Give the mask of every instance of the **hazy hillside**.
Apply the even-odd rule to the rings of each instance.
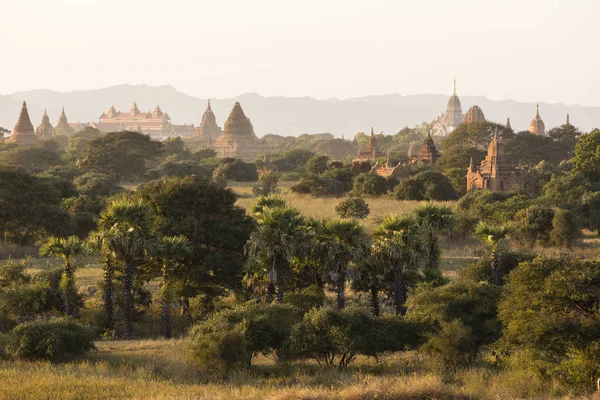
[[[285,135],[295,135],[303,133],[330,132],[338,136],[345,134],[347,138],[359,131],[368,131],[372,125],[376,132],[394,133],[406,125],[411,126],[426,121],[430,121],[445,110],[448,96],[427,94],[404,96],[396,94],[372,96],[342,100],[335,99],[319,100],[308,97],[297,98],[275,97],[265,97],[252,93],[228,99],[211,99],[213,109],[222,127],[234,102],[239,101],[252,122],[259,137],[270,132]],[[170,114],[174,123],[190,123],[199,124],[203,112],[206,107],[206,99],[195,98],[178,91],[170,86],[151,87],[144,85],[122,85],[101,89],[61,93],[44,90],[17,93],[0,97],[0,125],[10,130],[14,126],[23,100],[28,102],[32,122],[37,126],[46,107],[52,123],[56,123],[60,110],[64,106],[70,122],[97,121],[99,116],[113,103],[118,110],[127,111],[135,99],[141,110],[151,110],[158,104]],[[475,103],[480,106],[488,119],[503,123],[510,117],[514,130],[526,130],[535,112],[535,103],[521,103],[510,100],[494,101],[481,96],[460,96],[464,112]],[[548,128],[564,123],[566,111],[570,111],[572,123],[585,131],[600,126],[600,107],[566,106],[562,104],[548,104],[541,102],[541,115]]]

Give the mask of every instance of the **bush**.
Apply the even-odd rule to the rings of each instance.
[[[556,246],[566,248],[572,248],[579,240],[581,236],[581,232],[575,215],[571,211],[565,210],[561,210],[556,213],[552,222],[553,227],[550,233],[550,242]]]
[[[362,219],[367,218],[370,212],[369,206],[364,199],[356,197],[352,197],[343,201],[337,206],[335,208],[336,213],[342,218],[351,218]]]
[[[444,175],[438,172],[432,171],[424,171],[402,181],[395,189],[395,197],[399,200],[436,200],[441,201],[452,200],[456,200],[458,197],[448,178]]]
[[[279,177],[277,172],[268,172],[260,174],[258,182],[253,186],[252,191],[254,196],[267,196],[279,193],[279,189],[277,188]]]
[[[196,363],[207,370],[219,373],[224,373],[230,370],[249,367],[253,356],[259,353],[267,354],[281,349],[288,337],[292,326],[302,317],[300,311],[294,307],[287,305],[265,305],[252,302],[240,306],[215,313],[208,319],[195,325],[188,334],[189,346],[193,358]]]
[[[465,265],[458,270],[458,274],[459,278],[473,282],[485,282],[492,283],[492,279],[490,261],[489,257],[480,257],[477,261]],[[522,262],[529,262],[534,259],[534,255],[530,252],[525,250],[526,251],[502,251],[499,255],[498,259],[501,276],[505,277]]]
[[[523,243],[532,246],[537,242],[544,244],[548,244],[550,237],[550,233],[553,226],[554,210],[550,208],[535,205],[527,208],[519,210],[516,214],[514,220],[517,229],[514,233],[517,239]]]
[[[219,176],[231,181],[246,182],[252,181],[253,182],[258,180],[258,173],[255,165],[251,163],[247,163],[238,159],[228,158],[220,159],[220,164],[213,173],[214,178],[215,177]]]
[[[323,178],[312,174],[310,175],[305,175],[302,180],[290,188],[293,192],[303,194],[310,194],[314,196],[334,196],[339,197],[344,194],[344,188],[342,183],[332,178]]]
[[[81,355],[94,348],[92,329],[65,318],[43,321],[27,322],[18,325],[10,332],[6,349],[8,355],[13,358],[20,359],[43,359],[53,361],[62,360],[72,356]]]
[[[168,176],[175,177],[183,177],[191,175],[197,175],[203,177],[210,177],[210,172],[197,161],[183,160],[177,161],[166,161],[156,168],[149,170],[147,174],[149,179],[157,179]]]
[[[379,196],[383,195],[387,193],[389,188],[388,181],[384,178],[374,173],[364,173],[357,176],[354,180],[352,194],[355,196]]]
[[[107,175],[92,172],[88,172],[74,179],[74,183],[80,194],[89,196],[93,198],[110,196],[123,190],[114,179]]]

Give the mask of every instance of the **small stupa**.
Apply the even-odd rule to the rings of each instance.
[[[239,158],[247,162],[253,161],[258,155],[265,152],[266,146],[258,140],[255,134],[251,123],[244,113],[239,102],[236,102],[229,116],[224,125],[224,130],[215,142],[214,147],[218,157],[230,157]]]
[[[59,120],[54,130],[54,136],[64,136],[68,137],[72,136],[75,132],[75,130],[69,125],[65,112],[64,108],[63,106],[62,112],[59,118]]]
[[[436,147],[430,132],[429,132],[418,152],[411,158],[410,162],[412,163],[421,162],[427,164],[433,164],[441,157]]]
[[[48,140],[53,136],[54,130],[53,126],[51,125],[50,120],[45,109],[40,125],[36,128],[35,132],[39,140]]]
[[[38,143],[38,139],[36,135],[28,113],[26,102],[24,101],[22,105],[22,108],[17,122],[10,137],[9,136],[8,142],[23,146],[33,146]]]
[[[196,132],[196,136],[202,139],[208,143],[212,143],[218,138],[222,131],[218,125],[216,121],[216,116],[212,110],[210,100],[208,100],[208,105],[202,117],[202,121]]]

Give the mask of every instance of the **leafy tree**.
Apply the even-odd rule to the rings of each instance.
[[[349,218],[362,219],[367,218],[370,212],[369,206],[363,198],[357,197],[351,197],[345,200],[344,200],[338,205],[335,208],[336,213],[342,218]]]
[[[334,196],[341,197],[344,193],[344,185],[335,179],[322,177],[312,174],[308,174],[303,176],[302,180],[290,188],[293,192],[303,194],[310,194],[314,196]]]
[[[356,291],[366,292],[369,294],[371,311],[374,316],[380,316],[379,292],[382,289],[385,278],[385,269],[383,264],[379,262],[379,260],[371,254],[371,249],[368,249],[368,254],[357,264],[357,273],[352,282],[352,288]]]
[[[217,177],[222,177],[228,180],[244,182],[251,181],[258,181],[258,173],[255,165],[250,163],[245,163],[243,160],[228,158],[220,160],[220,164],[214,172],[213,176]]]
[[[555,213],[552,223],[553,228],[550,234],[550,240],[554,245],[570,249],[577,243],[581,236],[581,233],[577,219],[574,213],[568,210],[560,210]]]
[[[211,173],[197,161],[185,160],[179,160],[175,161],[168,159],[157,167],[149,170],[147,174],[150,179],[158,179],[164,177],[183,177],[191,175],[195,175],[203,177],[210,177]]]
[[[398,200],[437,200],[441,201],[457,199],[457,195],[452,185],[446,176],[438,172],[432,171],[425,171],[403,180],[396,188],[394,194]]]
[[[321,175],[324,178],[328,178],[333,179],[342,183],[344,192],[348,192],[348,191],[352,190],[354,182],[355,175],[349,168],[345,168],[343,165],[341,167],[337,167],[329,169]]]
[[[568,174],[553,176],[551,179],[542,189],[543,198],[550,204],[560,208],[569,209],[573,210],[579,207],[582,198],[592,191],[592,186],[583,173],[570,173]]]
[[[458,271],[458,275],[459,279],[477,283],[482,282],[493,284],[492,274],[489,259],[481,257],[475,261],[462,266]],[[501,272],[501,276],[506,276],[522,262],[530,262],[535,258],[534,254],[527,250],[518,250],[516,251],[504,250],[498,258],[499,268]]]
[[[294,149],[292,150],[287,150],[280,154],[275,154],[271,156],[271,162],[277,167],[278,171],[283,172],[295,170],[299,168],[305,166],[309,159],[310,159],[315,155],[311,151],[299,149]]]
[[[473,147],[450,147],[452,148],[445,149],[438,160],[436,161],[435,166],[447,173],[450,170],[454,168],[460,169],[465,176],[471,159],[475,165],[479,165],[486,155],[486,151]],[[466,188],[466,181],[465,186]]]
[[[198,176],[192,176],[184,178],[168,178],[147,183],[138,189],[137,193],[149,202],[157,216],[156,231],[165,236],[185,235],[189,240],[193,249],[190,267],[180,271],[180,275],[174,276],[180,283],[177,294],[182,298],[184,312],[187,312],[189,299],[203,293],[207,302],[216,296],[224,294],[227,289],[240,289],[240,282],[243,259],[243,249],[253,228],[252,219],[246,215],[245,210],[235,205],[237,198],[233,192]]]
[[[386,179],[376,174],[372,173],[365,173],[361,174],[354,179],[352,194],[357,197],[364,196],[379,196],[387,193],[389,187],[388,183]]]
[[[89,196],[90,198],[106,197],[113,195],[124,190],[111,176],[90,172],[74,178],[74,183],[80,194]]]
[[[417,265],[422,253],[421,245],[418,236],[419,225],[415,219],[411,216],[387,216],[376,226],[373,235],[372,254],[377,258],[378,262],[383,264],[387,274],[391,275],[390,292],[393,298],[396,314],[404,315],[406,311],[405,307],[407,287],[405,279],[405,275],[410,272],[416,270]]]
[[[163,146],[160,142],[154,141],[148,136],[137,132],[123,131],[125,132],[112,132],[91,141],[88,146],[80,165],[84,171],[98,173],[108,175],[119,181],[125,177],[138,178],[144,174],[148,167],[148,163],[154,160],[163,153]]]
[[[200,161],[200,160],[217,157],[216,156],[216,152],[214,149],[208,148],[203,148],[199,149],[194,153],[193,158]]]
[[[511,233],[511,228],[506,225],[494,225],[486,223],[482,221],[477,225],[476,230],[477,235],[479,235],[484,243],[490,244],[491,248],[491,268],[493,284],[500,285],[502,281],[501,271],[499,267],[498,250],[500,243]]]
[[[325,155],[318,155],[309,159],[306,164],[306,170],[314,174],[319,175],[326,171],[329,160],[329,157]]]
[[[575,155],[573,167],[576,172],[580,172],[591,181],[596,181],[600,180],[600,129],[596,129],[589,133],[581,135],[578,140],[575,149]]]
[[[345,308],[345,285],[351,265],[358,263],[365,257],[367,242],[364,229],[359,223],[354,220],[335,220],[325,219],[316,224],[314,231],[314,246],[319,248],[320,259],[321,263],[325,265],[326,270],[330,275],[336,290],[337,304],[339,309]]]
[[[155,239],[153,235],[154,213],[150,203],[143,199],[132,200],[124,197],[120,197],[112,200],[101,214],[98,227],[103,231],[109,233],[110,240],[108,244],[116,260],[124,266],[122,284],[124,335],[126,339],[131,339],[133,335],[133,289],[134,279],[138,266],[147,260],[147,256],[156,248]]]
[[[438,240],[438,235],[451,231],[454,225],[454,214],[452,210],[449,206],[442,206],[431,203],[415,208],[413,212],[417,222],[423,230],[425,235],[425,267],[423,270],[425,277],[428,281],[436,282],[440,283],[443,280],[441,271],[439,267],[440,256],[441,257]]]
[[[582,215],[585,222],[585,226],[592,231],[596,231],[599,236],[600,234],[600,192],[593,192],[585,195],[582,199],[581,209],[580,211]]]
[[[92,127],[86,127],[69,138],[66,148],[66,154],[67,158],[74,162],[80,161],[83,157],[85,153],[88,148],[90,142],[95,139],[100,138],[103,134],[98,130]]]
[[[172,281],[171,276],[177,266],[181,266],[185,260],[191,258],[192,250],[190,243],[185,236],[176,236],[172,237],[161,237],[158,242],[155,254],[159,260],[161,271],[161,298],[163,318],[163,323],[162,330],[163,336],[168,340],[171,336],[171,307],[174,301],[174,295],[172,287]]]
[[[482,150],[486,150],[496,130],[502,131],[502,139],[509,139],[502,130],[503,126],[499,124],[488,121],[477,121],[479,122],[465,123],[461,124],[441,142],[444,152],[452,148],[460,147],[473,148]]]
[[[534,370],[550,378],[560,380],[577,389],[588,391],[592,388],[600,373],[600,364],[598,357],[600,330],[599,308],[600,300],[598,286],[600,279],[600,264],[596,261],[564,258],[550,259],[538,257],[531,262],[523,263],[510,273],[499,307],[499,316],[503,326],[503,336],[500,345],[512,358],[516,367],[527,365],[530,371]]]
[[[189,155],[189,150],[187,149],[185,144],[181,137],[170,137],[162,142],[164,150],[164,156],[167,157],[173,155],[177,155],[185,157]]]
[[[548,245],[550,233],[552,229],[552,222],[555,214],[553,209],[537,205],[533,205],[525,209],[522,209],[517,212],[514,218],[514,224],[517,228],[514,232],[515,237],[521,240],[531,246],[532,246],[537,242]]]
[[[263,208],[260,214],[256,215],[258,225],[255,231],[251,233],[250,237],[246,245],[246,252],[249,257],[255,259],[265,268],[270,270],[269,274],[275,285],[277,296],[277,301],[280,305],[284,301],[286,281],[290,279],[290,264],[293,257],[307,253],[308,247],[307,233],[304,218],[296,208],[287,207]]]
[[[24,147],[22,146],[4,151],[0,151],[0,166],[14,168],[22,169],[30,173],[41,173],[53,167],[65,164],[57,151],[39,146],[37,147]]]
[[[65,238],[51,237],[44,243],[40,249],[41,256],[48,256],[62,259],[65,263],[61,282],[61,288],[64,300],[64,308],[66,316],[73,316],[77,314],[77,292],[75,286],[75,267],[72,263],[73,259],[82,253],[84,249],[83,244],[76,235]]]
[[[257,183],[253,186],[252,190],[254,196],[267,196],[272,194],[276,194],[280,191],[277,188],[279,178],[277,172],[267,172],[259,175],[259,179]]]

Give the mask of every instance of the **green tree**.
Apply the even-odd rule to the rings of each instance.
[[[263,196],[258,199],[255,204],[251,207],[251,211],[254,215],[262,213],[263,208],[271,208],[284,207],[289,206],[285,199],[276,195],[272,195],[270,196]]]
[[[370,212],[369,206],[365,200],[359,197],[351,197],[345,200],[344,200],[338,205],[335,208],[336,213],[342,218],[348,218],[363,219],[367,218]]]
[[[91,198],[106,197],[113,195],[125,189],[119,186],[115,180],[109,176],[92,172],[88,172],[74,179],[74,183],[80,194],[90,196]]]
[[[372,252],[379,262],[383,264],[386,272],[391,275],[391,279],[390,290],[394,303],[396,314],[404,315],[406,311],[405,305],[406,301],[407,286],[405,278],[406,274],[417,269],[418,261],[422,254],[421,244],[418,237],[419,226],[414,217],[402,215],[403,216],[388,216],[382,219],[380,223],[376,225],[373,235]]]
[[[143,199],[132,200],[125,197],[120,197],[109,202],[106,209],[102,211],[99,222],[99,229],[110,234],[109,244],[116,260],[123,265],[122,293],[123,303],[124,339],[131,339],[133,335],[133,290],[134,278],[139,265],[147,261],[148,257],[156,248],[156,242],[153,232],[154,221],[155,217],[150,203]]]
[[[278,172],[267,172],[259,174],[259,179],[257,183],[253,186],[252,191],[254,196],[267,196],[272,194],[276,194],[280,191],[277,187],[279,179]]]
[[[534,205],[527,208],[519,210],[514,217],[514,225],[517,227],[514,233],[516,237],[526,243],[531,247],[537,242],[548,245],[550,233],[552,229],[552,222],[555,214],[553,209],[537,205]]]
[[[114,309],[115,295],[113,283],[115,272],[115,265],[117,261],[116,251],[118,243],[112,241],[118,239],[118,231],[105,226],[105,230],[91,232],[86,241],[86,246],[91,253],[96,253],[101,255],[103,262],[103,275],[102,288],[103,292],[102,299],[105,316],[104,327],[107,330],[114,330]]]
[[[73,259],[82,253],[84,249],[83,244],[77,236],[71,236],[67,238],[50,237],[40,248],[40,255],[63,259],[64,262],[63,273],[60,286],[63,294],[65,315],[72,316],[77,315],[77,292],[75,286],[75,267],[72,263]]]
[[[489,244],[491,247],[491,262],[492,280],[495,285],[500,285],[502,281],[501,271],[499,267],[498,252],[500,243],[510,234],[511,228],[507,225],[495,225],[486,223],[482,221],[476,226],[476,234],[480,236],[482,241]]]
[[[387,193],[389,187],[388,183],[386,179],[374,173],[365,173],[361,174],[354,179],[352,194],[357,197],[364,196],[379,196]]]
[[[436,200],[441,201],[452,200],[456,200],[458,197],[448,178],[441,173],[434,171],[423,171],[413,176],[403,180],[396,188],[394,192],[395,198],[399,200]]]
[[[161,270],[161,298],[163,319],[162,332],[164,337],[168,339],[171,337],[171,307],[174,301],[174,295],[172,287],[172,275],[174,271],[178,266],[182,266],[186,259],[191,258],[192,252],[192,248],[188,239],[184,236],[175,236],[173,237],[161,237],[158,241],[157,247],[155,253],[159,261]]]
[[[593,192],[585,195],[582,199],[581,209],[581,213],[585,222],[585,226],[589,229],[596,232],[600,236],[600,192]]]
[[[581,237],[581,233],[577,219],[574,213],[568,210],[560,210],[555,213],[552,223],[553,228],[550,234],[550,240],[554,245],[570,249],[578,242]]]
[[[367,242],[364,229],[359,223],[354,220],[335,220],[325,219],[316,224],[314,231],[314,245],[320,249],[319,254],[321,254],[320,260],[332,280],[336,290],[337,303],[339,310],[345,307],[345,286],[351,266],[361,261],[365,257]]]
[[[454,225],[454,214],[452,210],[449,206],[438,205],[430,203],[416,208],[413,212],[417,222],[423,230],[425,235],[425,266],[423,270],[426,280],[439,283],[443,280],[439,264],[441,255],[438,240],[438,235],[450,232]]]
[[[49,149],[41,146],[35,147],[19,147],[0,152],[0,166],[22,169],[30,173],[40,173],[45,171],[52,167],[66,164],[61,158],[59,153],[53,149]]]
[[[275,285],[278,304],[283,303],[285,295],[285,287],[291,271],[290,264],[293,257],[307,253],[309,244],[305,220],[297,209],[288,206],[272,208],[266,207],[256,217],[258,225],[255,231],[251,234],[246,246],[246,252],[248,256],[258,261],[265,267],[269,269],[271,278]]]
[[[596,181],[600,180],[600,129],[596,129],[591,132],[580,136],[575,148],[575,156],[573,164],[574,170],[583,174],[591,181]]]
[[[154,160],[163,153],[163,146],[160,142],[154,141],[148,136],[137,132],[123,131],[125,132],[112,132],[91,141],[80,164],[81,168],[85,171],[98,173],[108,175],[114,178],[118,181],[125,177],[139,179],[146,171],[148,167],[148,163]]]
[[[356,291],[366,292],[369,294],[371,311],[374,316],[379,316],[380,312],[379,293],[382,288],[385,277],[385,269],[383,264],[375,257],[371,253],[371,248],[367,249],[368,254],[357,264],[357,273],[352,282],[352,288]]]
[[[309,159],[306,164],[306,170],[314,174],[319,175],[326,171],[329,160],[329,157],[325,155],[318,155]]]

